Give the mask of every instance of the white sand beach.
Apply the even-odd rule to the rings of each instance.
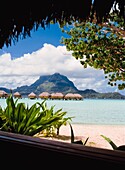
[[[103,135],[111,139],[117,146],[124,145],[125,145],[125,126],[121,125],[87,125],[76,124],[72,124],[73,129],[75,138],[75,140],[80,140],[85,141],[89,136],[88,142],[87,140],[86,146],[91,146],[108,149],[113,149],[109,143],[101,136],[99,135]],[[71,142],[71,137],[70,139],[71,134],[70,127],[69,125],[65,126],[61,126],[59,136],[60,136],[57,140],[65,142]]]

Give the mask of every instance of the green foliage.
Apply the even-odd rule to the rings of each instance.
[[[117,148],[116,144],[109,138],[103,135],[100,136],[103,137],[111,146],[115,151]]]
[[[72,55],[78,60],[80,61],[84,68],[86,68],[89,66],[94,68],[97,69],[103,70],[106,78],[108,79],[108,84],[112,86],[114,86],[118,85],[118,88],[121,90],[125,88],[125,83],[123,83],[125,80],[125,34],[124,19],[122,18],[115,17],[115,15],[111,15],[110,17],[110,21],[116,21],[120,24],[114,25],[110,22],[99,24],[93,22],[87,21],[80,23],[73,23],[70,27],[69,24],[66,28],[66,26],[61,30],[67,34],[68,34],[69,38],[62,38],[61,43],[65,45],[68,51],[72,51]]]
[[[68,121],[71,121],[73,117],[66,117],[64,116],[68,113],[64,111],[61,110],[63,109],[60,109],[56,111],[54,111],[54,107],[56,106],[51,106],[50,110],[49,108],[48,110],[47,107],[46,102],[43,106],[43,103],[41,104],[42,110],[46,112],[47,119],[51,117],[54,117],[55,116],[59,118],[58,120],[52,122],[51,126],[49,126],[43,130],[44,137],[45,136],[54,136],[56,132],[57,137],[59,135],[59,131],[61,126],[63,125],[67,125]]]
[[[113,149],[114,150],[116,150],[125,151],[125,145],[122,145],[118,146],[109,138],[103,135],[101,135],[111,146]]]
[[[0,124],[1,130],[10,132],[23,134],[32,136],[48,128],[49,129],[54,127],[55,128],[59,127],[61,126],[60,121],[64,120],[66,121],[72,118],[67,118],[65,119],[64,117],[66,114],[66,112],[63,112],[62,109],[57,110],[59,111],[54,111],[54,106],[51,106],[49,109],[47,106],[45,100],[41,103],[37,102],[30,107],[26,106],[25,103],[18,103],[18,99],[14,101],[14,100],[11,94],[6,100],[7,105],[5,109],[0,108]],[[54,125],[58,124],[57,125],[57,126]],[[64,123],[63,121],[62,124]]]
[[[81,140],[77,141],[75,141],[74,132],[71,124],[69,123],[71,131],[71,143],[79,144],[86,145],[87,141],[88,141],[89,137],[86,138],[85,142]]]

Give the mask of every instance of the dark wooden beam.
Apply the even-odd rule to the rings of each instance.
[[[125,152],[123,151],[115,150],[111,150],[93,147],[85,146],[78,144],[69,143],[51,140],[38,138],[39,137],[34,137],[17,134],[0,131],[0,156],[1,154],[0,163],[0,167],[4,167],[8,166],[10,170],[11,169],[27,169],[25,170],[32,169],[40,169],[44,168],[61,169],[66,168],[64,169],[73,168],[82,168],[82,169],[86,168],[103,169],[107,168],[114,169],[124,169],[125,167]]]

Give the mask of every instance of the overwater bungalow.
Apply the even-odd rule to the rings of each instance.
[[[33,92],[31,92],[28,96],[28,98],[32,99],[36,99],[37,97],[37,95]]]
[[[52,93],[51,95],[51,99],[64,99],[64,94],[63,94],[60,92],[55,92],[57,93]]]
[[[83,96],[77,93],[73,94],[75,93],[67,93],[64,97],[65,100],[82,100],[83,98]]]
[[[43,92],[39,94],[39,98],[43,99],[47,99],[50,98],[51,94],[47,92]]]
[[[77,93],[75,93],[74,96],[75,99],[78,100],[82,100],[83,98],[83,96]]]
[[[4,98],[8,97],[8,92],[7,94],[4,90],[0,90],[0,98]]]
[[[14,98],[22,98],[22,95],[18,92],[16,92],[13,94]]]

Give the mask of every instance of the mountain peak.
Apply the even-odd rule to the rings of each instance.
[[[23,89],[23,94],[25,90],[25,93],[31,93],[29,92],[34,91],[34,93],[39,94],[42,92],[46,92],[45,91],[50,93],[57,92],[62,92],[64,94],[71,92],[73,93],[78,92],[78,90],[75,86],[72,81],[71,81],[65,76],[60,74],[60,73],[57,72],[51,75],[44,75],[39,77],[39,79],[32,84],[26,88],[24,89],[20,87],[20,89],[18,86],[18,90],[21,94]]]

